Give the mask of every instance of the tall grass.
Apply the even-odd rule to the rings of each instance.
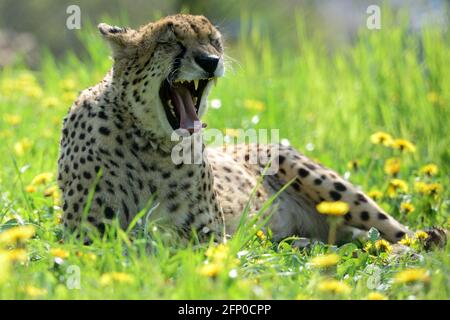
[[[15,260],[5,253],[12,249],[4,245],[0,249],[0,298],[166,298],[170,299],[185,298],[365,298],[370,292],[377,291],[391,299],[412,298],[449,298],[449,249],[421,254],[425,259],[413,259],[407,255],[395,259],[384,253],[365,252],[357,243],[337,248],[318,244],[307,250],[297,250],[290,239],[277,244],[270,241],[270,234],[255,236],[256,229],[247,224],[243,234],[222,246],[177,243],[171,233],[158,226],[150,226],[151,237],[140,235],[135,239],[127,232],[113,227],[108,238],[95,237],[90,247],[70,238],[62,240],[62,229],[58,223],[61,212],[57,197],[47,189],[55,184],[55,179],[32,190],[27,188],[36,175],[43,172],[55,172],[61,121],[77,92],[98,82],[110,67],[109,50],[93,26],[84,28],[81,34],[88,56],[80,58],[70,54],[62,61],[55,61],[51,54],[44,50],[41,68],[33,73],[20,63],[1,70],[0,77],[0,200],[0,232],[16,225],[30,224],[36,227],[36,236],[23,245],[27,255]],[[230,69],[209,98],[220,100],[222,108],[209,110],[205,120],[212,128],[279,128],[282,137],[309,156],[344,174],[367,191],[375,189],[385,192],[391,178],[383,172],[384,160],[393,156],[401,158],[402,164],[398,178],[406,180],[410,187],[408,193],[391,198],[385,194],[380,200],[381,205],[403,222],[415,229],[434,224],[448,226],[448,180],[450,157],[448,124],[450,120],[450,40],[448,31],[430,26],[418,33],[410,32],[402,15],[387,14],[380,31],[361,30],[355,40],[347,46],[330,51],[319,34],[305,33],[305,18],[298,14],[291,28],[298,40],[287,47],[275,47],[262,29],[253,26],[250,15],[243,18],[239,41],[229,45],[228,55],[233,57]],[[418,151],[410,154],[371,144],[370,135],[378,130],[415,142]],[[400,270],[418,266],[429,272],[429,280],[406,284],[394,284],[393,279]],[[310,264],[312,256],[334,251],[341,257],[338,265],[321,271]],[[436,198],[414,192],[413,182],[418,179],[443,184],[444,190]],[[348,283],[353,289],[335,293],[320,289],[320,283],[331,278]],[[420,167],[429,162],[437,164],[440,171],[436,177],[426,178],[418,173]],[[73,274],[70,265],[80,269],[81,289],[68,289],[67,282]],[[417,210],[409,215],[400,211],[400,202],[413,203]],[[376,287],[368,287],[374,268],[381,273]],[[358,170],[350,170],[346,164],[353,159],[359,161]]]

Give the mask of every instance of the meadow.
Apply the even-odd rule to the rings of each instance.
[[[402,241],[404,245],[413,247],[415,254],[390,255],[391,245],[378,239],[375,231],[369,240],[337,246],[318,243],[307,249],[296,249],[292,238],[278,243],[271,242],[270,232],[265,233],[252,223],[244,223],[238,235],[224,245],[189,243],[179,244],[169,231],[155,225],[150,226],[147,234],[133,234],[131,230],[111,229],[107,238],[94,237],[93,245],[86,246],[70,237],[63,238],[59,190],[56,184],[56,169],[62,120],[79,91],[99,82],[111,66],[108,48],[94,27],[87,27],[80,33],[89,55],[81,58],[69,53],[64,59],[57,60],[42,46],[42,60],[39,70],[29,70],[19,59],[15,65],[0,70],[0,239],[0,299],[450,299],[450,247],[426,252],[422,248],[423,234]],[[394,217],[414,230],[435,226],[449,227],[450,99],[450,32],[430,26],[417,33],[410,32],[401,16],[391,16],[377,32],[363,28],[351,44],[330,51],[319,34],[306,33],[302,16],[298,15],[291,31],[298,39],[288,47],[277,47],[258,24],[243,23],[238,43],[229,43],[227,54],[231,57],[227,73],[210,95],[210,108],[205,118],[210,128],[219,128],[233,138],[238,128],[278,128],[284,143],[290,143],[310,157],[339,172],[363,189]],[[253,18],[244,15],[244,22]]]

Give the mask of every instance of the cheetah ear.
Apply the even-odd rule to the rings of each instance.
[[[114,59],[121,59],[131,55],[135,52],[135,48],[133,36],[136,32],[129,28],[120,27],[116,26],[111,26],[105,23],[99,23],[98,28],[103,37],[108,41],[112,49]]]

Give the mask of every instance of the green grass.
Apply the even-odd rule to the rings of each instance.
[[[162,227],[150,226],[151,236],[136,235],[117,229],[111,230],[109,239],[96,237],[93,245],[85,246],[70,238],[62,239],[62,228],[58,223],[61,212],[56,199],[44,195],[46,190],[56,184],[54,176],[47,184],[37,186],[35,192],[25,191],[35,176],[46,171],[55,175],[61,122],[77,92],[98,82],[110,67],[109,50],[93,28],[85,28],[82,34],[89,56],[83,59],[70,55],[63,61],[56,61],[47,52],[38,71],[27,70],[20,62],[0,72],[0,233],[16,225],[33,225],[37,231],[34,237],[15,247],[2,244],[0,252],[0,298],[97,299],[105,298],[146,299],[267,299],[322,298],[362,299],[376,290],[390,299],[450,299],[450,247],[428,253],[419,250],[420,258],[409,256],[393,257],[383,253],[365,252],[357,242],[338,247],[317,244],[308,250],[297,250],[291,246],[291,239],[278,244],[255,237],[256,228],[247,223],[227,245],[206,257],[209,244],[181,245]],[[398,17],[385,18],[381,31],[362,30],[354,43],[330,52],[319,35],[306,33],[299,15],[291,30],[299,39],[288,47],[275,48],[260,29],[243,28],[238,43],[229,44],[228,52],[235,60],[209,98],[221,100],[222,108],[209,110],[205,120],[211,128],[279,128],[281,136],[307,155],[347,176],[366,191],[379,190],[385,195],[378,202],[396,218],[413,229],[434,225],[448,227],[450,142],[450,33],[430,27],[418,34],[410,34]],[[392,157],[401,158],[399,177],[407,182],[409,189],[405,194],[388,197],[386,193],[390,178],[383,170],[385,160]],[[370,135],[378,131],[385,131],[396,137],[412,141],[418,147],[415,153],[402,152],[370,143]],[[393,281],[397,273],[410,268],[426,269],[428,281],[400,284]],[[340,256],[339,264],[324,270],[311,266],[311,258],[332,251]],[[422,195],[413,188],[415,180],[438,183],[444,187],[437,196]],[[338,293],[320,291],[320,283],[327,279],[337,279],[349,285],[351,290]],[[440,171],[435,177],[424,177],[418,170],[427,163],[435,163]],[[79,269],[81,289],[70,289],[67,285]],[[411,202],[417,209],[407,215],[400,210],[401,202]],[[212,266],[211,277],[200,272],[207,259]],[[349,170],[346,164],[354,159],[359,162],[358,170]],[[260,118],[256,125],[250,121],[256,115]],[[20,256],[18,249],[26,250],[26,256]],[[11,252],[19,255],[14,262]]]

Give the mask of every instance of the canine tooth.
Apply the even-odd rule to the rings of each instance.
[[[194,80],[195,91],[196,90],[198,89],[199,81],[200,80]]]

